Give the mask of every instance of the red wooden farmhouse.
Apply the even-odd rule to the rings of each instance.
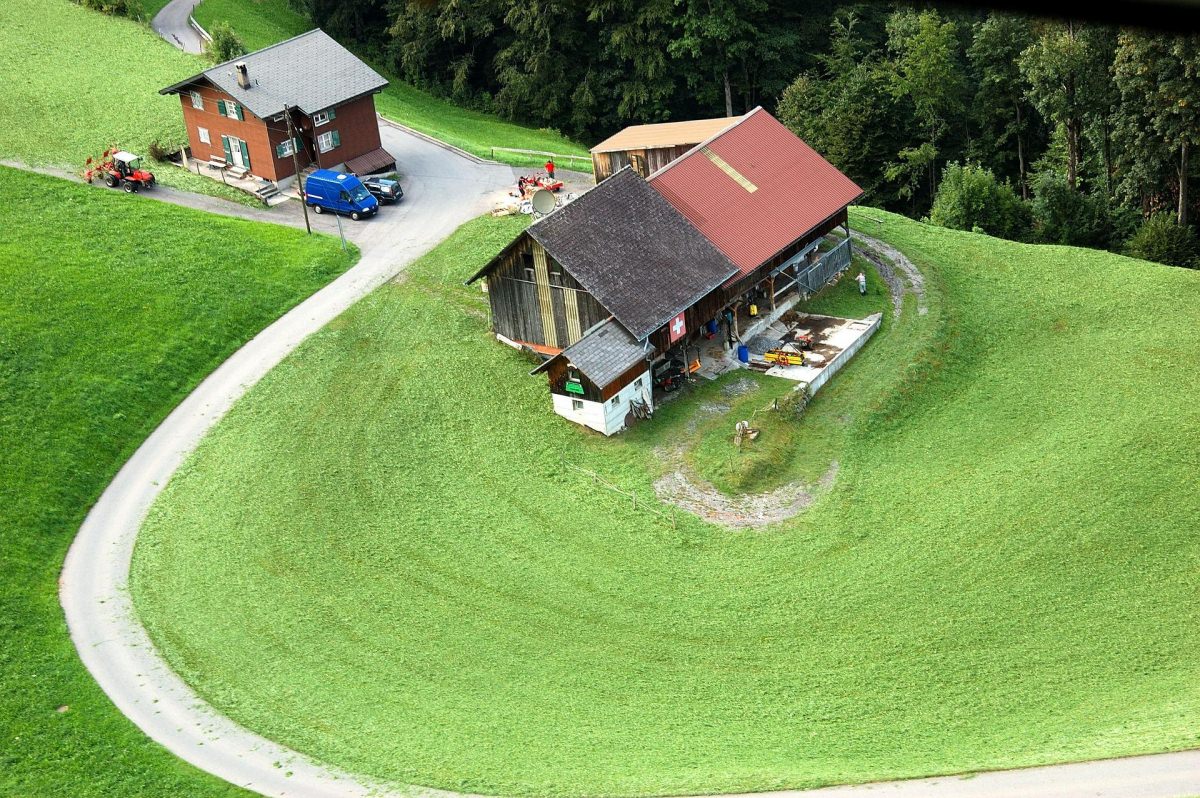
[[[213,67],[159,91],[180,96],[192,157],[229,167],[271,181],[288,183],[295,177],[297,160],[302,171],[307,166],[347,170],[366,175],[393,167],[395,159],[382,148],[373,95],[388,85],[388,81],[323,32],[317,29]]]

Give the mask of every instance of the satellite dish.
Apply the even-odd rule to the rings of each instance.
[[[556,199],[553,193],[546,189],[538,189],[531,195],[531,201],[534,211],[541,215],[546,215],[552,212],[556,207]]]

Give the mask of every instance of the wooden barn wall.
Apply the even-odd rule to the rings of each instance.
[[[718,288],[701,299],[686,310],[685,315],[686,337],[702,329],[709,320],[716,318],[726,304],[725,294],[722,289]],[[657,353],[663,353],[671,348],[669,332],[669,323],[661,327],[649,336],[649,340]]]
[[[694,144],[686,144],[671,147],[651,148],[643,148],[592,154],[595,179],[598,183],[633,162],[631,156],[641,156],[645,165],[644,178],[682,156],[695,146]]]
[[[558,262],[549,257],[542,246],[526,235],[506,254],[503,261],[487,278],[493,330],[511,339],[546,346],[564,348],[579,340],[584,332],[611,315]]]
[[[635,380],[640,375],[647,371],[648,365],[645,361],[640,361],[623,373],[608,385],[603,388],[600,395],[602,401],[606,402]]]

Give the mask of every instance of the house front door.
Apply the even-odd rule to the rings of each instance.
[[[222,139],[227,163],[236,167],[249,168],[249,160],[247,156],[247,150],[245,142],[234,137],[222,135]]]

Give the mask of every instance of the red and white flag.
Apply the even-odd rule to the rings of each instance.
[[[685,313],[681,312],[669,323],[669,342],[673,344],[683,337],[686,333]]]

